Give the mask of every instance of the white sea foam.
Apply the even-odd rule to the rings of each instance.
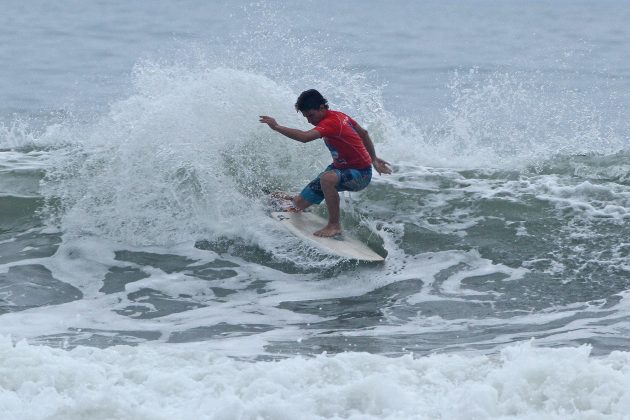
[[[84,296],[80,300],[3,314],[1,334],[59,345],[65,339],[69,344],[98,335],[127,337],[135,342],[134,333],[158,334],[151,340],[165,341],[198,328],[227,324],[266,326],[267,331],[252,331],[245,335],[231,334],[207,342],[206,346],[219,354],[249,356],[269,354],[269,346],[277,342],[294,342],[301,339],[319,340],[323,337],[393,337],[410,333],[436,334],[467,327],[458,320],[432,318],[414,305],[446,299],[451,302],[472,303],[488,293],[470,289],[462,283],[466,278],[493,273],[516,277],[522,274],[523,270],[509,268],[482,258],[477,252],[448,251],[424,253],[414,256],[407,255],[393,243],[388,244],[394,251],[381,267],[360,267],[323,279],[318,272],[290,274],[268,267],[243,261],[237,256],[223,255],[219,258],[232,264],[228,278],[209,281],[195,276],[190,268],[214,262],[219,257],[215,252],[196,249],[192,242],[171,247],[147,247],[127,248],[130,252],[145,253],[157,261],[178,256],[188,261],[174,272],[165,271],[149,261],[144,263],[115,259],[115,252],[123,245],[101,239],[87,237],[66,241],[52,258],[23,259],[19,262],[0,265],[0,275],[12,267],[42,265],[50,271],[52,276],[81,290]],[[392,284],[413,281],[418,292],[400,301],[413,310],[401,321],[395,311],[384,308],[380,323],[366,329],[330,331],[326,323],[337,317],[327,312],[302,312],[283,307],[282,303],[336,300],[362,296]],[[127,312],[129,307],[151,312],[157,310],[149,299],[132,299],[133,293],[154,291],[167,299],[177,300],[194,306],[155,318],[139,318]],[[107,273],[116,268],[135,269],[147,276],[124,285],[119,292],[100,293]],[[529,317],[515,317],[510,321],[493,318],[475,321],[475,325],[542,322],[546,318],[533,315]],[[218,299],[212,291],[216,287],[231,290],[229,298]],[[564,308],[568,313],[559,312],[549,319],[561,319],[581,308]],[[250,288],[255,281],[264,281],[264,290],[255,291]],[[307,351],[316,351],[316,342]],[[393,346],[390,351],[397,352],[401,349]],[[454,270],[445,277],[442,273]]]
[[[294,357],[284,360],[254,363],[215,356],[201,344],[143,346],[100,349],[80,347],[67,351],[12,342],[7,337],[0,339],[0,405],[5,419],[153,419],[330,419],[563,419],[627,419],[630,408],[630,353],[616,351],[605,357],[591,357],[589,347],[548,349],[535,347],[530,342],[511,346],[492,356],[435,355],[417,358],[406,356],[391,358],[363,353],[347,353],[330,356],[324,354],[311,358]]]

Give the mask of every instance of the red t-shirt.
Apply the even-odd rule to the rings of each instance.
[[[345,114],[339,111],[327,110],[326,115],[314,129],[318,131],[322,136],[326,145],[330,151],[333,159],[333,167],[337,169],[344,169],[348,168],[359,169],[363,169],[371,166],[372,160],[361,138],[356,131],[354,127],[358,125],[354,120]]]

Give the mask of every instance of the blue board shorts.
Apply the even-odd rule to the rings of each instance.
[[[367,187],[371,180],[372,176],[372,166],[362,169],[335,169],[330,165],[322,172],[301,191],[300,196],[309,202],[315,204],[319,204],[324,200],[324,196],[320,182],[320,177],[326,172],[331,171],[335,171],[339,180],[336,186],[336,191],[359,191]]]

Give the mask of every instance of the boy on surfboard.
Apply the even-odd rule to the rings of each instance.
[[[268,125],[271,129],[299,142],[306,143],[323,137],[325,143],[332,155],[333,162],[297,195],[281,197],[292,200],[295,209],[300,212],[313,204],[319,204],[325,199],[329,217],[328,224],[322,229],[313,233],[317,236],[331,237],[341,234],[339,191],[358,191],[364,189],[370,183],[372,175],[372,166],[380,174],[388,174],[392,172],[389,163],[376,156],[374,145],[367,131],[351,118],[342,112],[330,110],[326,99],[314,88],[301,93],[298,98],[295,107],[315,128],[308,131],[291,128],[279,125],[274,118],[267,116],[260,116],[260,122]]]

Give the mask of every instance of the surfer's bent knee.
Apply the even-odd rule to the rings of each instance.
[[[324,194],[322,188],[322,184],[326,184],[334,180],[334,186],[337,191],[359,191],[367,187],[371,181],[372,171],[371,167],[360,169],[335,169],[330,166],[321,173],[304,188],[297,197],[307,201],[305,208],[313,204],[320,204],[324,199]]]
[[[336,187],[339,182],[339,176],[336,171],[332,170],[334,171],[328,171],[323,174],[320,178],[320,182],[323,184],[329,185],[334,187],[335,185]]]

